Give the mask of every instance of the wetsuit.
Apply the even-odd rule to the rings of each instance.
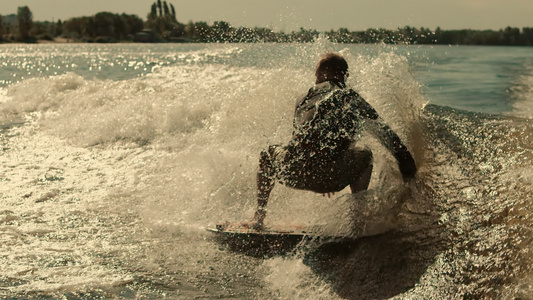
[[[354,146],[361,136],[363,131],[367,130],[377,137],[384,146],[392,152],[393,156],[397,159],[401,173],[405,180],[414,176],[416,169],[412,156],[396,134],[381,119],[375,110],[355,91],[346,87],[343,82],[323,82],[310,89],[307,95],[296,103],[293,137],[286,146],[272,146],[262,155],[267,155],[270,162],[267,175],[273,177],[283,184],[291,187],[323,193],[340,191],[353,182],[372,164],[372,152],[368,149],[358,148]]]

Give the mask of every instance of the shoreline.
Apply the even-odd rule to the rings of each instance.
[[[98,40],[90,41],[86,41],[78,39],[71,39],[63,37],[57,37],[52,40],[41,39],[30,42],[10,41],[0,41],[0,45],[39,44],[311,44],[317,41],[297,41],[265,42],[259,41],[255,42],[249,41],[242,41],[238,42],[232,41],[226,41],[222,42],[218,41],[197,41],[185,39],[166,41],[147,41],[147,42],[131,40],[114,40],[104,41]],[[504,47],[533,47],[533,45],[511,44],[482,44],[460,43],[417,43],[399,42],[395,43],[375,42],[344,42],[332,41],[326,38],[330,42],[335,44],[354,45],[376,45],[380,44],[387,45],[414,46],[453,46]]]
[[[312,42],[298,42],[294,41],[288,42],[208,42],[198,41],[174,42],[172,41],[138,42],[131,40],[123,40],[112,42],[91,42],[61,38],[52,41],[48,40],[38,40],[35,42],[21,42],[17,41],[13,42],[0,42],[0,46],[5,45],[29,45],[36,44],[42,45],[51,44],[312,44]],[[474,47],[511,47],[515,48],[522,47],[526,48],[533,47],[533,45],[517,45],[495,44],[454,44],[422,43],[415,44],[401,43],[349,43],[331,42],[335,44],[354,45],[377,45],[381,44],[386,45],[409,46],[442,46],[449,47],[453,46]]]

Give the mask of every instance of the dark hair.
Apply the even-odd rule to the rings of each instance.
[[[328,53],[323,55],[317,64],[316,73],[317,77],[325,75],[329,80],[334,79],[341,81],[345,81],[344,80],[348,72],[348,65],[346,61],[340,54],[336,53]]]

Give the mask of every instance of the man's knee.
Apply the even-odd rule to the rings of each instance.
[[[371,150],[367,148],[356,148],[352,150],[351,161],[351,163],[357,165],[357,166],[361,166],[365,169],[370,165],[372,165],[373,161],[373,154]]]
[[[373,164],[373,154],[371,150],[369,149],[364,149],[363,152],[363,159],[362,161],[368,166],[372,166]]]

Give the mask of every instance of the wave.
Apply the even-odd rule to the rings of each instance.
[[[295,102],[312,85],[312,62],[303,67],[303,61],[312,61],[330,45],[318,45],[299,54],[305,57],[292,65],[281,67],[280,63],[287,59],[283,50],[278,60],[270,60],[262,66],[250,66],[248,62],[262,53],[252,52],[253,48],[226,47],[215,52],[208,50],[179,54],[180,63],[154,68],[152,72],[142,77],[124,80],[102,80],[83,77],[73,73],[25,80],[9,86],[7,95],[10,99],[0,109],[11,115],[32,113],[40,115],[38,122],[41,129],[79,146],[89,147],[97,145],[103,147],[127,146],[161,149],[173,153],[150,169],[154,183],[172,178],[174,187],[161,187],[163,191],[151,191],[146,193],[187,194],[176,199],[168,199],[169,207],[176,201],[192,206],[197,213],[204,213],[199,207],[218,201],[220,205],[229,205],[228,217],[234,219],[241,218],[242,204],[230,204],[241,198],[249,208],[253,207],[254,176],[258,152],[269,144],[282,144],[290,139],[292,132],[292,116]],[[352,52],[347,48],[341,50],[352,67],[349,81],[378,111],[416,153],[422,163],[424,147],[418,120],[425,101],[419,90],[421,85],[412,77],[406,57],[388,51],[372,56]],[[390,170],[390,157],[386,156],[378,171],[382,181]],[[198,64],[196,57],[217,57],[217,63]],[[282,190],[273,194],[275,200],[292,191]],[[300,196],[303,211],[308,211],[306,196]],[[194,220],[196,216],[187,215],[185,220]],[[242,57],[240,61],[229,64],[232,59]],[[208,186],[205,191],[199,186]],[[148,200],[154,196],[145,195]]]
[[[511,98],[513,109],[512,115],[516,116],[529,118],[533,118],[533,65],[527,65],[523,74],[519,75],[515,83],[510,89],[511,94]]]
[[[19,230],[11,239],[25,255],[10,271],[14,295],[22,289],[43,293],[58,291],[97,290],[94,278],[100,276],[113,283],[103,288],[117,294],[129,289],[138,291],[144,288],[128,282],[141,280],[150,289],[158,287],[179,294],[172,282],[180,282],[189,290],[206,286],[224,297],[226,284],[241,285],[235,295],[247,297],[251,287],[262,286],[253,295],[287,298],[348,298],[362,295],[372,299],[400,296],[419,298],[490,295],[501,295],[497,289],[520,282],[521,268],[531,262],[526,248],[505,246],[528,240],[531,193],[531,149],[529,143],[533,128],[529,119],[466,112],[441,106],[428,105],[405,57],[386,50],[371,55],[340,48],[351,67],[349,82],[369,101],[415,153],[420,172],[414,186],[404,186],[393,159],[383,148],[375,146],[375,167],[370,192],[358,198],[342,196],[330,199],[311,193],[275,186],[269,205],[268,223],[327,224],[339,231],[347,229],[354,204],[361,208],[360,217],[391,217],[394,210],[393,231],[359,240],[357,246],[344,253],[323,253],[258,261],[220,251],[207,238],[203,228],[214,223],[252,218],[255,206],[255,176],[259,151],[268,145],[284,143],[291,137],[294,103],[313,83],[313,65],[318,55],[333,45],[318,43],[309,47],[286,49],[253,65],[265,52],[254,52],[255,47],[225,46],[220,50],[178,54],[179,61],[160,65],[139,77],[124,79],[99,79],[70,72],[49,77],[26,79],[8,86],[0,99],[2,118],[30,115],[30,121],[12,132],[13,137],[4,148],[11,172],[3,172],[9,187],[2,195],[7,210],[2,212],[2,222]],[[83,243],[90,251],[61,253],[38,248],[39,235],[53,236],[46,249],[65,249]],[[62,270],[71,261],[82,269]],[[33,271],[24,268],[29,261],[39,269]],[[55,232],[35,231],[35,227],[49,228]],[[32,251],[45,254],[33,261]],[[394,206],[390,213],[379,208]],[[200,292],[189,292],[193,296],[206,296]],[[293,54],[296,62],[285,64]],[[26,248],[26,240],[37,248]],[[370,137],[364,142],[375,145]]]

